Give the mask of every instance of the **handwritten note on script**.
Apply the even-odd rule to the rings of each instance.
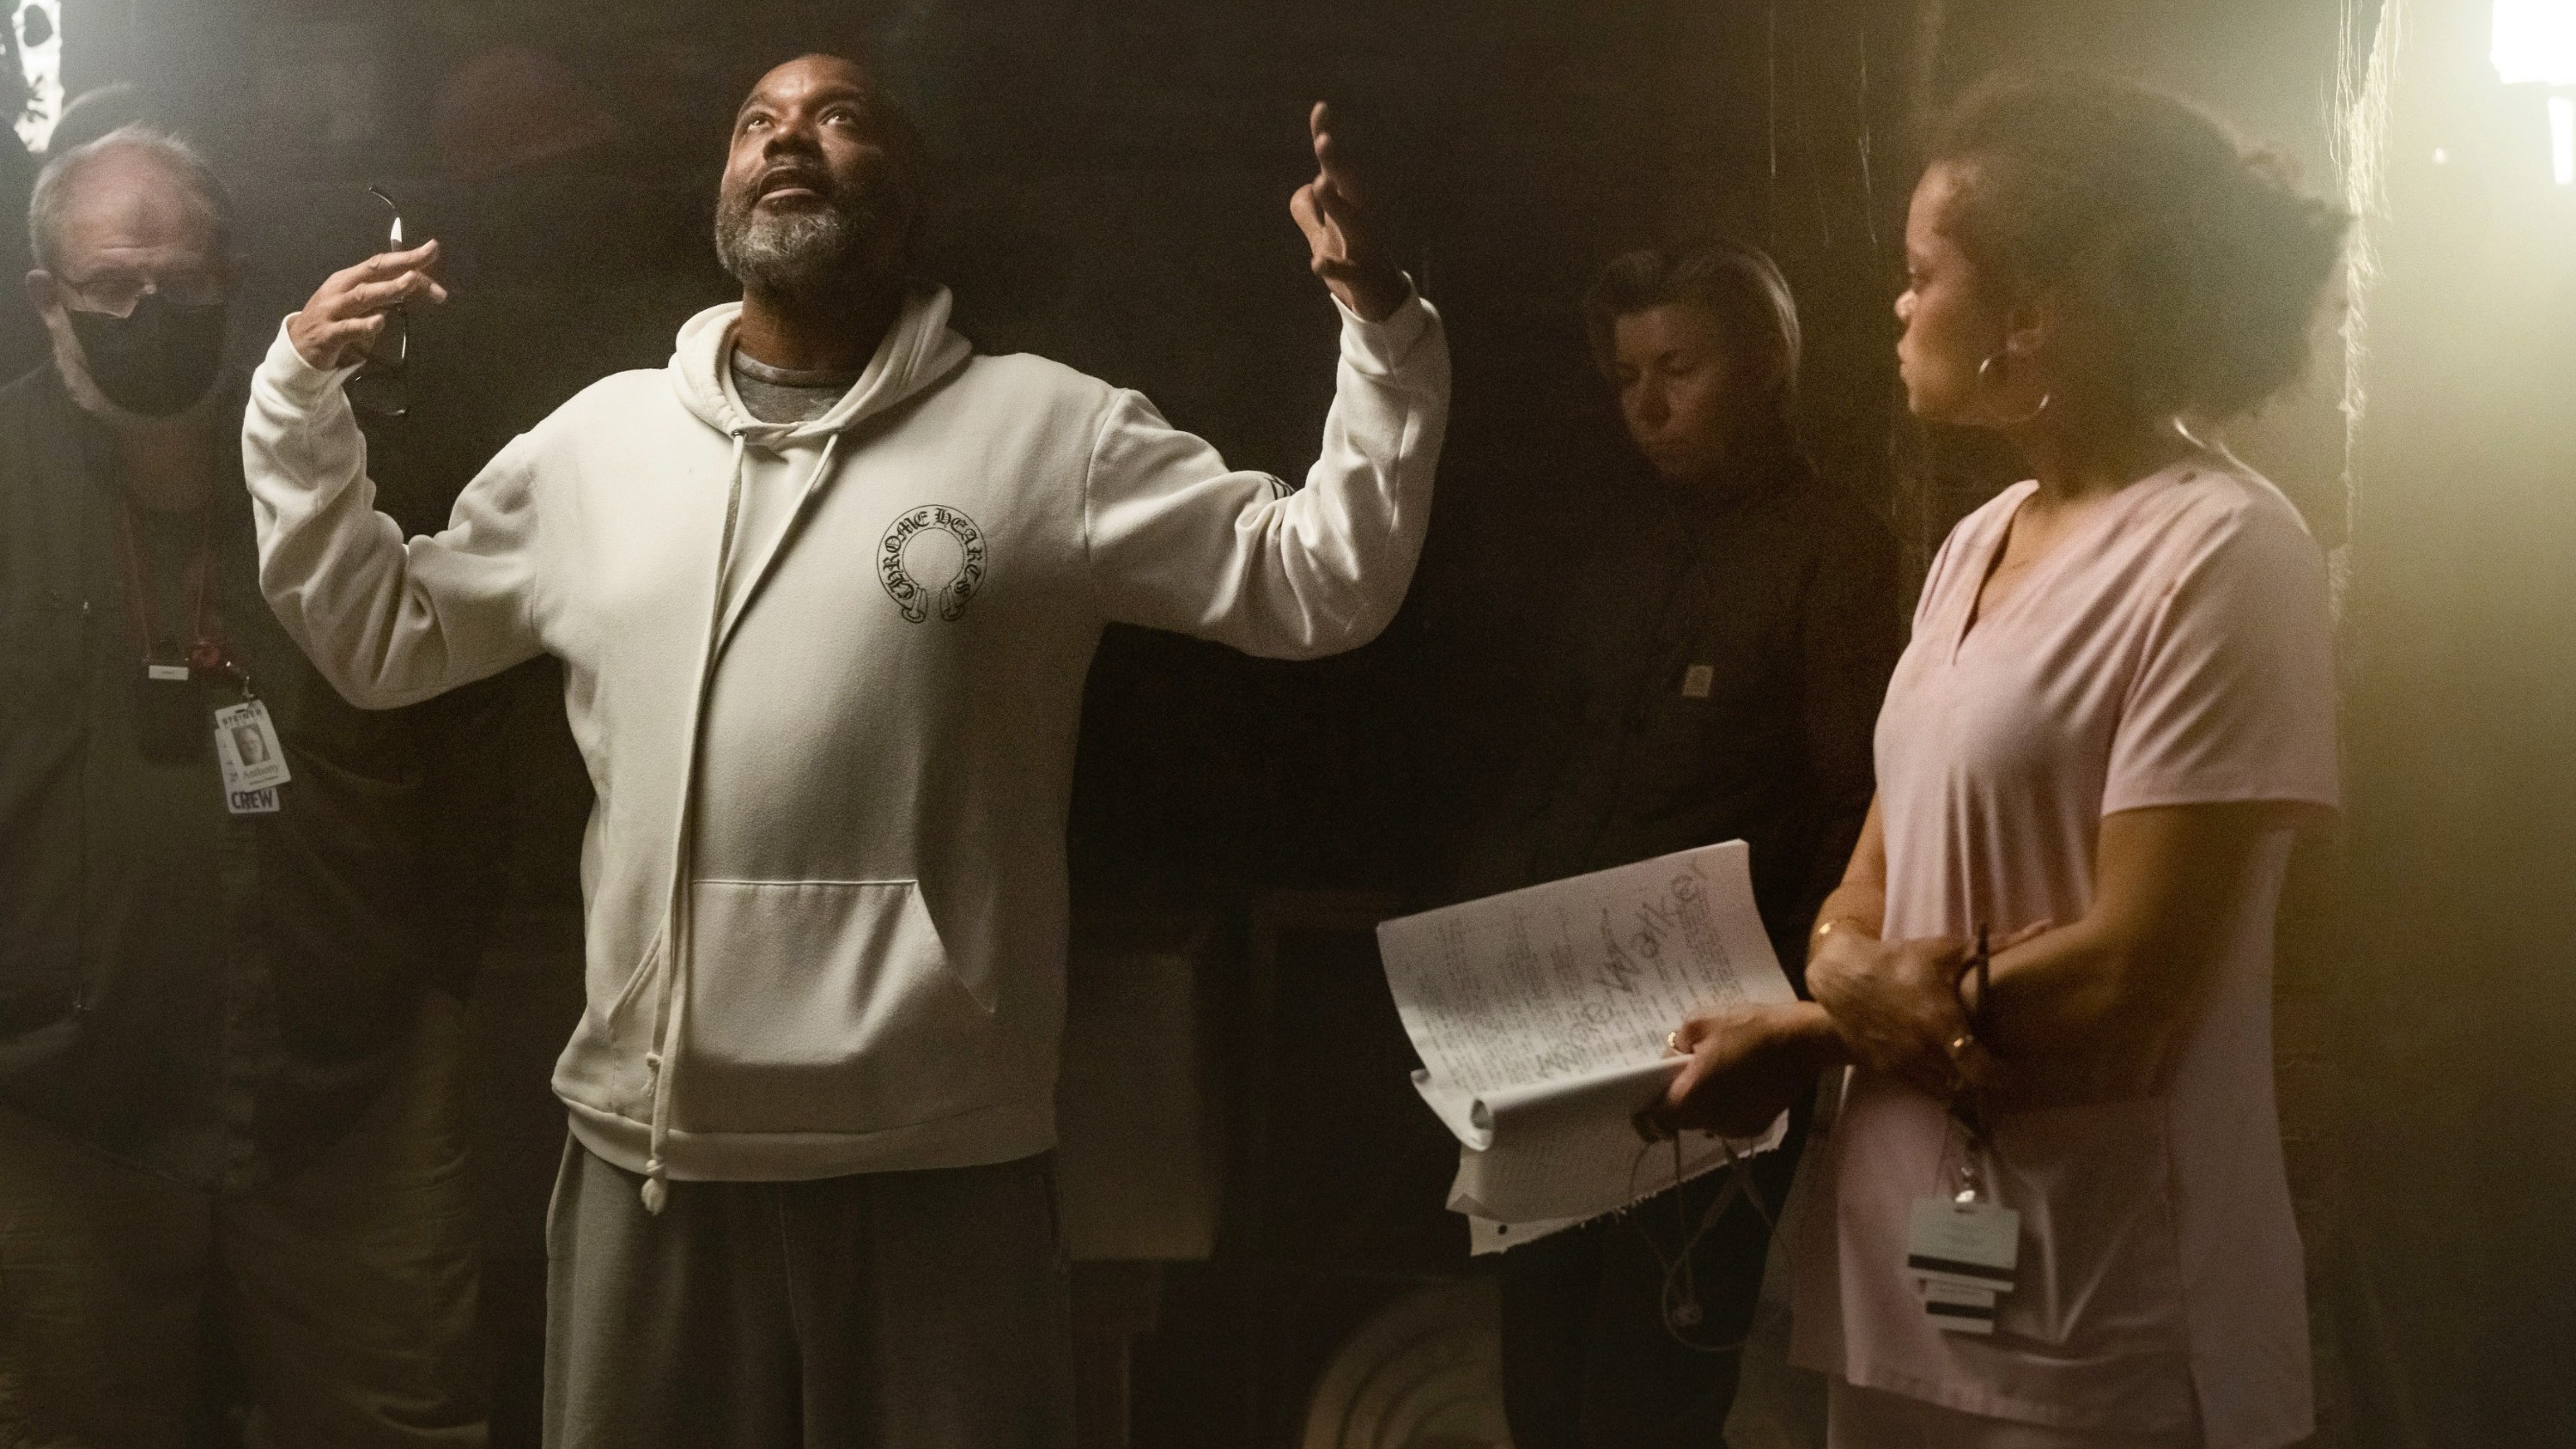
[[[1793,999],[1752,903],[1747,846],[1731,842],[1390,921],[1378,928],[1381,953],[1399,1012],[1422,1063],[1414,1084],[1463,1145],[1449,1206],[1476,1221],[1478,1250],[1532,1240],[1549,1230],[1623,1207],[1738,1155],[1776,1144],[1781,1128],[1752,1143],[1686,1137],[1678,1173],[1670,1147],[1647,1151],[1630,1124],[1633,1112],[1659,1095],[1680,1061],[1666,1051],[1666,1035],[1691,1014],[1729,1004]]]

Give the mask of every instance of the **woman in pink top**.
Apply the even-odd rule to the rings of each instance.
[[[2190,106],[2124,82],[2066,79],[1993,83],[1968,98],[1940,134],[1909,213],[1901,361],[1911,411],[1928,422],[1991,429],[2015,445],[2034,473],[1959,524],[1934,561],[1877,728],[1878,800],[1844,881],[1818,916],[1808,976],[1815,1002],[1695,1018],[1676,1037],[1693,1055],[1662,1110],[1667,1124],[1757,1130],[1827,1068],[1848,1064],[1838,1117],[1810,1165],[1820,1187],[1793,1232],[1796,1362],[1828,1373],[1835,1449],[2101,1445],[2268,1449],[2306,1436],[2312,1419],[2302,1265],[2279,1144],[2269,1040],[2273,920],[2293,828],[2338,807],[2330,617],[2324,562],[2291,505],[2264,479],[2195,436],[2261,403],[2299,372],[2346,223]],[[1981,934],[1993,941],[1990,974],[1970,969]]]

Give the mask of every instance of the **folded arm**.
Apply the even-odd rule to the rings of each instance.
[[[2266,903],[2266,846],[2291,820],[2280,807],[2259,802],[2160,807],[2117,812],[2101,821],[2093,902],[2080,921],[2044,931],[1995,957],[1980,1044],[1999,1066],[1993,1087],[2006,1101],[2030,1104],[2131,1098],[2161,1089],[2246,912]]]
[[[1696,1020],[1678,1042],[1696,1056],[1663,1107],[1667,1120],[1687,1125],[1742,1109],[1732,1101],[1789,1061],[1808,1074],[1855,1061],[1946,1100],[1973,1086],[1990,1106],[2009,1108],[2131,1098],[2160,1088],[2245,911],[2262,902],[2266,842],[2290,821],[2279,806],[2257,802],[2160,807],[2112,813],[2101,824],[2092,904],[2080,920],[2061,926],[2042,922],[1995,946],[1982,1027],[1972,1021],[1973,985],[1962,991],[1972,944],[1948,938],[1887,942],[1878,938],[1885,899],[1883,839],[1875,810],[1845,881],[1820,914],[1808,977],[1817,1002]]]

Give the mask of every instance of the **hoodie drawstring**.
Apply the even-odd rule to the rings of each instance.
[[[652,1076],[652,1103],[642,1203],[649,1214],[659,1216],[667,1201],[667,1165],[664,1158],[688,992],[688,977],[694,961],[691,888],[694,871],[694,789],[706,703],[729,612],[736,540],[746,479],[746,430],[734,429],[732,463],[709,629],[701,657],[682,780],[678,828],[673,849],[671,885],[658,952],[657,1034],[645,1061]],[[784,550],[834,467],[841,433],[828,435],[820,457],[770,558]],[[625,1006],[648,972],[639,971],[619,998],[618,1007]]]

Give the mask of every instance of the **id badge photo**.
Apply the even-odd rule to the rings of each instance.
[[[222,773],[228,811],[237,815],[274,813],[280,809],[277,787],[292,778],[285,754],[265,702],[250,695],[246,679],[243,685],[244,699],[239,703],[213,710],[214,742]]]

